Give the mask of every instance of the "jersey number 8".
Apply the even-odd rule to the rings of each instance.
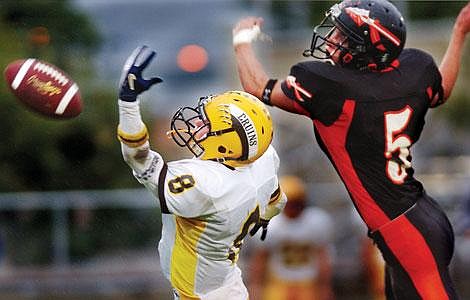
[[[240,231],[240,234],[236,237],[231,246],[228,254],[228,258],[234,265],[238,259],[238,255],[242,245],[244,237],[247,235],[250,228],[250,226],[255,224],[259,221],[260,217],[260,210],[258,205],[250,214],[244,222]]]
[[[170,192],[176,194],[184,192],[187,189],[191,188],[195,185],[195,181],[193,177],[190,175],[182,175],[168,181],[168,185]]]

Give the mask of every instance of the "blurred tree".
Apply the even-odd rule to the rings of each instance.
[[[309,21],[311,25],[316,25],[320,23],[323,19],[325,16],[325,12],[334,4],[338,2],[339,1],[313,1],[309,2]]]
[[[409,1],[406,3],[407,7],[407,17],[412,20],[433,20],[447,18],[455,18],[459,12],[462,7],[468,2],[466,1]]]
[[[0,16],[3,23],[16,29],[17,33],[22,36],[29,56],[43,56],[43,58],[52,61],[60,67],[66,70],[73,64],[75,54],[79,53],[87,58],[96,50],[100,43],[100,36],[86,15],[75,9],[68,0],[55,0],[51,1],[33,0],[26,1],[4,0],[0,4]]]
[[[314,24],[318,24],[324,17],[325,13],[336,1],[294,1],[276,0],[270,2],[270,11],[276,22],[274,26],[280,30],[292,29],[312,26]]]
[[[44,1],[38,0],[23,1],[3,0],[0,4],[0,64],[5,68],[7,64],[16,59],[32,57],[51,62],[64,70],[78,83],[84,103],[84,110],[80,116],[73,120],[50,120],[26,110],[12,95],[5,84],[0,85],[0,97],[2,101],[2,110],[0,110],[0,134],[3,138],[0,148],[0,191],[47,190],[88,189],[137,186],[120,156],[119,145],[115,138],[115,127],[117,123],[116,97],[114,89],[94,85],[94,69],[92,57],[101,44],[100,34],[85,14],[74,7],[71,1],[65,0]]]

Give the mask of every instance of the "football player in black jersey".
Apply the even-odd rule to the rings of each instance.
[[[449,45],[439,68],[430,55],[418,49],[405,49],[406,27],[400,12],[387,0],[346,0],[329,8],[323,22],[314,28],[311,47],[304,52],[304,56],[312,56],[318,60],[298,63],[291,68],[289,76],[283,80],[270,79],[254,52],[251,42],[263,35],[260,30],[263,20],[256,17],[243,18],[233,29],[233,42],[239,75],[243,88],[266,103],[296,114],[304,115],[312,119],[317,141],[332,163],[346,187],[357,210],[368,227],[371,237],[379,247],[386,262],[387,299],[457,299],[448,268],[453,253],[454,237],[452,228],[444,212],[434,200],[427,195],[421,183],[414,178],[410,152],[412,146],[419,138],[423,128],[427,110],[441,105],[450,95],[458,74],[466,34],[470,31],[470,3],[463,8],[456,19]]]

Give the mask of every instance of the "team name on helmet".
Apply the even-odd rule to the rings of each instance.
[[[257,153],[258,149],[257,147],[258,143],[258,136],[256,132],[254,123],[248,115],[242,110],[236,106],[231,105],[230,109],[232,114],[239,122],[242,127],[246,137],[248,143],[249,149],[249,153],[248,157],[251,158]]]

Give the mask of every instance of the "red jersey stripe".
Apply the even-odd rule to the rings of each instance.
[[[355,170],[350,157],[345,147],[347,134],[354,115],[355,101],[351,100],[346,100],[343,106],[342,115],[330,126],[326,126],[314,119],[314,124],[335,164],[338,172],[342,178],[359,212],[368,226],[370,230],[375,230],[390,221],[389,217],[385,213],[377,204],[364,187]]]
[[[380,228],[379,231],[389,248],[409,275],[418,293],[423,299],[430,300],[444,300],[449,299],[439,273],[435,259],[428,245],[423,237],[416,227],[409,221],[405,214],[398,217],[388,224]],[[414,251],[409,251],[411,246]],[[390,224],[394,226],[386,226]]]

